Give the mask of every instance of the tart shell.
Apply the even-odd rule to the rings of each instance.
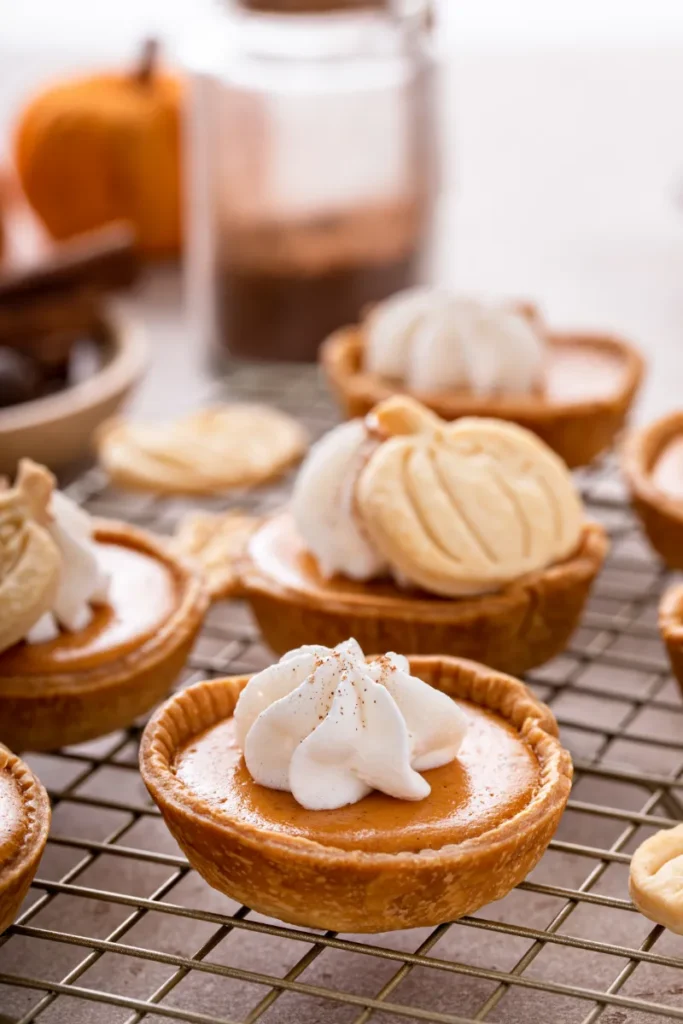
[[[661,599],[659,610],[659,628],[662,639],[666,647],[673,673],[683,694],[683,585],[678,585],[669,589]]]
[[[675,412],[631,433],[627,438],[622,451],[622,467],[630,493],[632,505],[652,546],[671,569],[683,569],[683,502],[677,501],[658,488],[652,479],[652,472],[658,457],[673,438],[683,433],[683,412]]]
[[[131,547],[161,561],[173,575],[178,595],[176,607],[158,629],[137,648],[116,659],[74,672],[30,677],[0,675],[0,740],[16,750],[47,750],[86,741],[127,726],[165,697],[184,666],[208,605],[208,596],[202,580],[186,563],[170,554],[152,535],[117,521],[95,520],[95,539]]]
[[[444,654],[471,659],[518,676],[562,653],[578,624],[591,586],[604,561],[609,543],[602,525],[587,522],[583,528],[579,549],[567,560],[517,580],[498,593],[454,600],[425,595],[415,596],[396,590],[394,597],[378,596],[369,583],[362,594],[326,589],[324,597],[289,587],[266,573],[249,558],[249,547],[242,561],[240,576],[243,592],[249,602],[265,641],[279,655],[301,645],[315,643],[331,647],[353,635],[365,651],[413,651],[418,654]],[[289,517],[281,516],[260,528],[272,528]]]
[[[34,877],[47,840],[51,817],[50,803],[44,788],[25,763],[5,747],[0,744],[0,773],[11,775],[17,787],[29,825],[15,845],[10,855],[0,863],[0,934],[14,921]]]
[[[515,422],[535,433],[563,458],[570,468],[586,465],[611,446],[617,433],[622,429],[644,374],[644,360],[633,347],[618,338],[603,335],[552,333],[547,340],[553,346],[581,346],[619,356],[624,361],[625,371],[623,385],[619,393],[582,401],[550,402],[541,395],[485,398],[465,392],[417,393],[412,395],[444,419],[453,420],[463,416],[487,416]],[[354,326],[341,329],[327,339],[321,348],[321,361],[329,386],[344,414],[349,418],[364,416],[379,402],[404,389],[362,369],[364,341],[361,326]]]
[[[434,925],[463,916],[507,894],[537,864],[555,832],[569,795],[572,773],[571,759],[557,738],[557,726],[549,708],[537,701],[521,682],[470,662],[444,657],[410,657],[411,672],[455,698],[467,699],[489,709],[510,723],[538,758],[540,783],[528,805],[493,828],[464,842],[416,852],[382,853],[340,849],[292,835],[266,831],[230,817],[194,794],[173,772],[176,752],[200,733],[232,715],[237,698],[249,678],[237,677],[200,683],[173,697],[157,712],[145,730],[141,748],[141,772],[148,789],[161,810],[168,827],[194,867],[210,885],[260,912],[294,924],[341,931],[370,932]]]

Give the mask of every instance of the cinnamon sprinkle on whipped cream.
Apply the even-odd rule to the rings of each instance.
[[[358,643],[351,638],[333,649],[310,645],[289,652],[276,664],[253,677],[242,692],[235,710],[236,738],[253,779],[262,786],[291,792],[298,803],[310,810],[334,809],[359,801],[374,789],[403,800],[420,800],[429,795],[430,785],[420,773],[448,763],[456,757],[467,728],[467,717],[451,698],[410,674],[408,659],[392,652],[368,663]]]

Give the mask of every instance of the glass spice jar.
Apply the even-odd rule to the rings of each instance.
[[[438,181],[435,106],[435,61],[431,45],[431,7],[426,0],[233,0],[189,53],[190,89],[187,133],[188,223],[187,267],[190,308],[201,336],[234,356],[283,360],[314,360],[319,344],[337,327],[356,321],[364,307],[420,280],[429,243]]]

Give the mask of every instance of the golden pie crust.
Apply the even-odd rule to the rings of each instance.
[[[612,445],[615,437],[623,427],[644,373],[644,360],[634,348],[620,339],[605,335],[552,333],[546,337],[549,344],[559,348],[578,348],[618,357],[624,364],[623,382],[618,392],[583,400],[550,401],[541,394],[516,397],[481,397],[464,391],[413,395],[445,420],[453,420],[463,416],[482,416],[514,421],[535,433],[563,458],[570,468],[586,465]],[[365,371],[362,366],[364,343],[362,325],[340,329],[325,341],[321,349],[321,361],[330,388],[347,418],[365,416],[374,406],[402,389],[377,375]]]
[[[150,635],[141,636],[139,644],[108,657],[101,651],[72,671],[23,674],[12,670],[16,648],[0,654],[0,740],[16,750],[46,750],[82,742],[127,726],[165,697],[184,666],[208,605],[208,595],[201,577],[186,563],[174,556],[150,534],[120,521],[94,520],[94,536],[97,541],[132,549],[160,562],[169,572],[174,584],[175,606]]]
[[[578,625],[590,588],[604,561],[609,541],[601,524],[585,523],[578,548],[572,556],[542,571],[526,575],[493,594],[457,599],[438,598],[419,591],[406,591],[387,581],[360,583],[337,576],[327,581],[319,574],[314,557],[306,551],[290,516],[284,513],[266,522],[251,538],[240,564],[241,589],[249,602],[266,643],[279,655],[309,642],[331,647],[353,635],[365,651],[411,650],[419,654],[444,654],[468,658],[518,676],[562,653]],[[280,561],[268,565],[261,551],[280,551]]]
[[[630,494],[632,505],[652,546],[671,569],[683,569],[683,501],[677,500],[659,488],[654,481],[653,473],[657,460],[668,444],[678,436],[683,436],[683,412],[673,412],[642,428],[631,432],[625,442],[622,452],[622,468]]]
[[[462,916],[506,895],[537,864],[555,832],[569,795],[572,773],[571,758],[557,739],[557,725],[549,709],[538,701],[521,682],[474,663],[446,657],[410,657],[411,672],[455,698],[476,704],[510,725],[527,751],[531,751],[538,764],[537,784],[525,805],[499,820],[489,821],[461,842],[390,853],[335,847],[328,838],[324,843],[289,832],[267,829],[227,812],[218,792],[215,799],[203,798],[181,780],[176,771],[177,756],[206,731],[232,716],[237,698],[248,680],[247,676],[202,682],[174,696],[155,714],[144,733],[141,749],[141,772],[148,789],[161,810],[168,827],[194,867],[210,885],[262,913],[305,926],[356,932],[372,932],[433,925]],[[471,805],[475,825],[477,813],[476,793]],[[310,812],[329,816],[338,812]]]
[[[3,812],[0,816],[0,934],[13,922],[34,877],[47,840],[51,817],[50,803],[44,788],[25,763],[5,747],[0,744],[0,783],[1,787],[0,808]]]

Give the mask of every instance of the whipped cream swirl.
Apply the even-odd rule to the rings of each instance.
[[[353,638],[332,649],[321,646],[307,646],[289,652],[276,664],[253,677],[242,692],[235,709],[236,740],[243,751],[248,771],[259,785],[291,792],[298,803],[310,810],[335,809],[357,802],[374,790],[405,800],[422,800],[430,794],[430,785],[419,773],[448,763],[456,757],[467,728],[467,716],[450,697],[411,675],[407,658],[391,653],[367,663],[359,644]]]
[[[77,632],[86,628],[92,620],[93,614],[92,606],[107,602],[110,579],[99,563],[96,543],[93,539],[93,530],[91,517],[63,493],[54,490],[48,507],[46,528],[57,548],[60,556],[60,568],[56,595],[51,607],[32,627],[25,640],[30,643],[41,643],[55,639],[59,634],[60,628],[70,632]]]
[[[353,579],[365,580],[387,573],[387,564],[366,538],[354,509],[354,490],[357,477],[377,443],[371,439],[362,420],[353,420],[335,428],[318,441],[311,449],[299,472],[292,495],[291,510],[299,532],[316,558],[322,575],[329,578],[338,572]]]
[[[529,318],[509,307],[460,298],[432,289],[410,289],[396,294],[376,307],[369,316],[366,327],[365,365],[370,372],[403,381],[410,389],[419,392],[467,390],[484,397],[499,394],[519,395],[532,393],[541,382],[545,342]]]

